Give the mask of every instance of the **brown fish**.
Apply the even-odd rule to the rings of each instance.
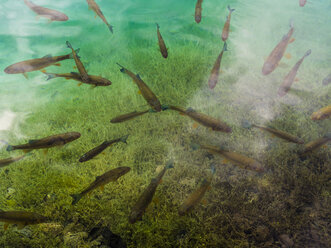
[[[224,51],[227,51],[227,45],[225,41],[223,48],[221,52],[218,56],[216,60],[212,69],[210,77],[208,83],[210,89],[213,89],[216,85],[218,81],[219,74],[221,62]]]
[[[88,83],[89,79],[89,75],[88,75],[86,70],[84,66],[76,52],[72,47],[70,43],[67,41],[66,40],[67,47],[71,49],[72,51],[73,57],[75,61],[77,68],[84,83]]]
[[[168,57],[168,53],[167,48],[164,41],[162,36],[159,30],[159,28],[160,28],[158,24],[156,22],[157,30],[158,43],[159,45],[160,51],[163,57],[166,58]]]
[[[331,133],[329,133],[320,138],[312,141],[306,144],[305,143],[305,148],[303,152],[303,154],[305,154],[313,151],[317,149],[331,141]]]
[[[294,81],[298,70],[304,59],[311,54],[311,50],[308,50],[305,54],[295,65],[287,75],[284,79],[283,83],[282,84],[279,88],[278,90],[278,94],[280,97],[285,96],[290,89]]]
[[[204,0],[197,0],[197,2],[195,8],[195,19],[196,23],[200,23],[201,22],[202,14],[202,1]]]
[[[169,108],[173,110],[175,110],[184,115],[186,115],[197,122],[206,127],[208,127],[215,131],[227,132],[228,133],[232,132],[232,129],[225,123],[220,120],[214,118],[209,116],[202,113],[199,113],[194,110],[191,108],[189,108],[186,110],[183,109],[175,106],[170,106]]]
[[[81,82],[77,85],[79,86],[84,83],[92,85],[96,87],[99,86],[108,86],[112,84],[112,82],[107,79],[100,76],[90,75],[88,75],[89,80],[86,82],[83,81],[79,73],[74,72],[68,73],[59,74],[55,73],[49,73],[45,71],[41,71],[49,77],[45,80],[48,80],[60,77],[67,79],[67,80],[71,79]]]
[[[228,39],[229,33],[230,24],[231,16],[232,12],[236,9],[231,9],[229,5],[228,6],[229,14],[226,19],[222,33],[222,39],[224,42]]]
[[[4,226],[4,230],[6,230],[7,229],[9,224],[17,224],[19,229],[23,228],[27,225],[38,224],[48,222],[48,218],[45,217],[39,214],[34,212],[22,211],[4,211],[0,210],[0,222],[5,222]]]
[[[117,181],[118,178],[124,175],[130,171],[132,169],[129,167],[119,167],[108,171],[100,176],[97,176],[95,180],[85,189],[80,193],[78,194],[72,194],[71,197],[73,198],[72,205],[76,204],[83,196],[90,192],[99,187],[103,190],[105,185],[111,182]]]
[[[120,70],[121,72],[126,74],[131,77],[138,87],[140,91],[140,92],[147,102],[156,112],[160,112],[162,109],[161,103],[160,102],[156,96],[152,91],[140,77],[139,74],[136,75],[132,72],[117,63],[121,68]]]
[[[0,162],[0,168],[3,167],[4,167],[12,163],[20,160],[24,158],[26,156],[24,155],[17,157],[12,158],[14,157],[7,158],[5,159],[1,159]]]
[[[108,141],[105,141],[100,145],[94,148],[83,155],[79,160],[79,162],[85,162],[93,158],[99,154],[108,147],[112,145],[121,141],[122,142],[126,144],[127,144],[127,139],[129,135],[126,135],[126,136]]]
[[[49,136],[38,140],[29,140],[28,144],[18,145],[13,146],[8,144],[7,151],[10,151],[20,149],[30,151],[28,150],[37,149],[49,148],[57,146],[61,146],[65,144],[73,141],[77,139],[81,136],[81,134],[77,132],[70,132],[66,133]]]
[[[275,69],[278,65],[283,56],[288,45],[288,44],[292,42],[291,38],[294,31],[294,28],[292,22],[290,25],[290,29],[286,35],[284,35],[282,39],[273,50],[269,56],[266,60],[264,64],[262,69],[262,73],[263,75],[267,75],[274,71]]]
[[[112,123],[118,123],[133,119],[134,118],[142,115],[148,112],[150,112],[150,110],[146,110],[146,111],[139,112],[135,111],[130,113],[121,115],[114,118],[109,121]]]
[[[173,162],[168,162],[167,166],[162,170],[156,178],[153,178],[148,186],[143,192],[136,203],[133,207],[130,213],[129,218],[129,222],[132,224],[139,220],[141,220],[144,213],[146,209],[151,202],[158,186],[160,184],[161,180],[165,173],[167,169],[172,168],[173,168]]]
[[[39,16],[42,17],[49,19],[50,22],[55,21],[66,21],[69,19],[67,15],[61,12],[54,10],[42,7],[35,4],[30,1],[24,0],[25,4],[33,11]]]
[[[71,53],[69,54],[60,56],[56,56],[52,57],[51,55],[47,55],[41,58],[33,59],[20,62],[16,63],[5,68],[4,72],[8,74],[17,74],[21,73],[26,77],[24,78],[28,78],[28,77],[26,73],[28,72],[40,70],[46,67],[53,65],[59,66],[61,65],[57,63],[60,61],[68,59],[73,59],[73,55]]]
[[[331,115],[331,105],[327,106],[315,112],[311,115],[311,119],[314,120],[323,120],[329,118]]]
[[[94,0],[87,0],[87,2],[90,10],[91,8],[102,20],[108,27],[111,33],[113,33],[113,26],[108,23],[102,12],[100,8],[96,3]]]

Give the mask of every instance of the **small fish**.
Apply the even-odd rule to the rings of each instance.
[[[241,168],[258,172],[262,172],[265,170],[264,169],[261,163],[253,159],[241,154],[234,152],[228,151],[219,147],[215,146],[205,145],[196,145],[197,148],[207,149],[209,153],[221,155],[223,157],[227,160],[228,160],[235,165],[239,166]]]
[[[311,50],[308,50],[305,54],[295,65],[287,75],[284,79],[284,80],[281,86],[279,87],[278,91],[278,95],[281,97],[285,96],[290,89],[294,81],[298,70],[304,59],[311,54]]]
[[[71,45],[67,40],[66,43],[67,47],[71,49],[72,51],[73,57],[75,61],[77,68],[83,81],[83,82],[88,83],[89,77],[86,70],[84,66],[80,60],[80,58],[77,54],[75,50],[74,50]],[[78,50],[79,52],[79,49]]]
[[[20,160],[24,158],[26,156],[24,155],[17,157],[12,158],[14,157],[7,158],[5,159],[1,159],[0,162],[0,168],[3,167],[4,167],[12,163]]]
[[[152,179],[150,183],[140,196],[138,200],[131,210],[129,217],[129,222],[132,224],[142,219],[142,217],[146,209],[151,202],[158,186],[160,183],[167,169],[175,167],[173,165],[173,161],[169,161],[165,168],[161,171],[157,177]]]
[[[131,77],[138,87],[142,95],[150,106],[157,112],[158,112],[162,111],[162,107],[160,102],[156,96],[151,90],[140,77],[139,74],[136,75],[132,72],[125,68],[121,65],[117,63],[121,68],[120,70],[121,72],[126,74]]]
[[[331,115],[331,105],[324,107],[317,111],[312,114],[311,117],[312,120],[323,120],[329,118]]]
[[[331,72],[327,77],[323,79],[322,83],[323,85],[327,85],[331,83]]]
[[[299,0],[299,3],[300,7],[304,7],[307,1],[308,0]]]
[[[100,8],[96,3],[94,0],[87,0],[87,2],[90,10],[91,8],[102,20],[108,27],[111,33],[113,33],[113,26],[108,23],[102,12]]]
[[[84,83],[96,86],[108,86],[112,84],[112,82],[107,79],[100,76],[90,75],[88,75],[88,81],[86,82],[83,81],[79,73],[74,72],[68,73],[59,74],[55,73],[49,73],[45,71],[41,71],[49,77],[45,80],[48,80],[60,77],[67,79],[72,79],[80,82],[78,85],[80,86],[81,83]]]
[[[45,217],[39,214],[34,212],[22,211],[4,211],[0,210],[0,222],[5,222],[4,226],[4,230],[8,229],[9,224],[17,224],[19,229],[23,228],[27,225],[38,224],[48,222],[48,218]]]
[[[160,28],[158,24],[156,22],[157,30],[158,43],[159,45],[160,51],[163,57],[166,58],[168,57],[168,53],[167,48],[164,41],[162,36],[159,30],[159,28]]]
[[[61,146],[65,144],[73,141],[77,139],[81,136],[81,134],[77,132],[70,132],[66,133],[49,136],[38,140],[29,140],[28,144],[18,145],[13,146],[8,144],[7,151],[10,151],[20,149],[28,151],[34,149],[38,149],[49,148],[57,146]]]
[[[103,190],[104,186],[110,182],[118,181],[117,180],[118,178],[124,175],[130,171],[132,169],[129,167],[119,167],[108,171],[100,176],[97,176],[95,180],[85,189],[80,193],[78,194],[72,194],[71,197],[73,198],[72,205],[74,205],[85,195],[90,192],[99,187]]]
[[[286,35],[284,35],[282,39],[273,50],[269,56],[266,60],[264,64],[262,69],[262,73],[263,75],[267,75],[274,71],[277,66],[278,66],[280,61],[282,58],[289,43],[292,41],[291,38],[294,31],[293,23],[291,21],[290,28],[290,29]]]
[[[61,12],[54,10],[42,7],[35,4],[30,1],[24,0],[25,4],[33,11],[39,16],[42,17],[49,19],[50,22],[55,21],[66,21],[69,19],[67,15]]]
[[[304,140],[295,136],[280,130],[279,130],[269,127],[257,126],[259,125],[252,124],[247,121],[244,121],[243,126],[244,128],[248,128],[255,127],[261,130],[266,131],[277,137],[278,137],[289,142],[300,144],[304,144]]]
[[[27,72],[36,71],[52,65],[56,65],[58,66],[61,64],[56,64],[60,61],[62,61],[68,59],[73,59],[73,55],[71,53],[69,54],[60,56],[56,56],[52,57],[51,55],[47,55],[41,58],[33,59],[20,62],[11,65],[6,68],[5,68],[4,72],[8,74],[17,74],[22,73],[27,79]]]
[[[229,33],[230,22],[231,18],[231,13],[236,9],[231,9],[229,5],[228,4],[229,15],[228,15],[225,23],[224,26],[222,33],[222,39],[224,42],[228,39]]]
[[[170,106],[169,108],[176,111],[184,115],[190,116],[189,117],[202,125],[206,127],[208,127],[215,131],[227,132],[228,133],[232,132],[232,129],[225,123],[220,120],[214,118],[209,116],[202,113],[199,113],[194,110],[191,108],[189,108],[186,110],[183,109],[175,106]]]
[[[331,133],[328,133],[322,137],[312,141],[304,145],[305,148],[302,154],[305,154],[313,151],[317,149],[331,141]]]
[[[127,139],[129,135],[127,135],[120,138],[114,139],[110,141],[104,141],[103,143],[89,151],[82,156],[79,160],[79,162],[85,162],[93,158],[99,154],[108,147],[115,143],[120,142],[120,141],[126,144],[127,144]]]
[[[200,23],[201,22],[202,14],[202,1],[204,0],[197,0],[197,2],[195,8],[195,19],[196,23]]]
[[[148,112],[150,112],[150,110],[147,110],[145,111],[138,112],[136,111],[130,113],[121,115],[114,118],[109,121],[112,123],[118,123],[133,119],[134,118],[142,115]]]
[[[208,83],[210,89],[213,89],[216,85],[218,81],[219,74],[221,62],[224,51],[227,51],[227,45],[225,41],[224,44],[223,48],[221,52],[218,56],[216,61],[215,62],[213,67],[211,73]]]

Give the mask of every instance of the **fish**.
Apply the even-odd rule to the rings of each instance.
[[[202,4],[203,0],[197,0],[197,2],[195,8],[195,19],[196,23],[200,23],[202,18]]]
[[[304,7],[307,1],[308,0],[299,0],[299,3],[300,7]]]
[[[174,167],[173,162],[174,161],[169,161],[162,171],[156,176],[158,177],[153,178],[150,183],[140,196],[138,200],[132,208],[129,217],[129,223],[133,224],[138,221],[141,220],[144,213],[146,209],[151,202],[158,186],[160,183],[166,171],[167,170]]]
[[[74,50],[71,45],[67,40],[66,43],[67,47],[71,49],[72,51],[73,57],[75,61],[77,68],[84,83],[88,83],[89,79],[89,77],[85,68],[83,64],[80,60],[80,58],[77,54],[75,50]]]
[[[283,83],[281,85],[278,90],[278,96],[282,97],[285,96],[290,89],[294,81],[298,70],[304,59],[311,54],[311,50],[308,50],[305,54],[294,66],[284,79]]]
[[[0,162],[0,168],[3,167],[4,167],[12,163],[20,160],[24,158],[26,156],[24,155],[17,157],[12,157],[4,159],[1,159]]]
[[[50,9],[40,6],[37,5],[30,1],[26,0],[24,0],[25,4],[33,11],[39,16],[42,17],[49,19],[50,22],[55,21],[66,21],[69,19],[67,15],[59,11]]]
[[[317,149],[331,141],[331,133],[328,133],[322,137],[312,141],[306,144],[305,144],[303,153],[301,154],[306,154],[311,152]]]
[[[313,120],[323,120],[329,118],[331,115],[331,105],[327,105],[329,106],[324,107],[317,111],[312,113],[311,118]]]
[[[103,143],[89,151],[82,156],[79,160],[79,162],[85,162],[93,158],[99,154],[108,147],[112,145],[121,141],[122,142],[126,144],[127,144],[127,139],[129,135],[127,135],[122,137],[108,141],[104,141]]]
[[[241,154],[234,152],[228,151],[220,147],[208,145],[201,145],[195,144],[195,148],[193,149],[199,148],[206,149],[210,153],[219,155],[225,158],[225,160],[230,162],[237,166],[238,166],[243,169],[250,170],[258,172],[264,172],[264,169],[261,163],[253,159]]]
[[[58,62],[68,59],[73,59],[73,57],[72,53],[66,55],[56,56],[53,57],[49,54],[41,58],[39,58],[28,60],[23,61],[13,64],[9,66],[4,69],[4,72],[8,74],[18,74],[22,73],[26,79],[28,77],[26,73],[28,72],[40,70],[46,67],[53,65],[59,66],[60,65]]]
[[[279,64],[279,63],[282,58],[289,43],[290,43],[295,39],[291,39],[292,36],[294,31],[294,27],[292,22],[291,21],[290,28],[290,29],[286,35],[284,35],[282,39],[273,50],[265,62],[262,69],[262,73],[263,75],[267,75],[274,71]]]
[[[121,68],[120,70],[121,72],[126,74],[131,77],[138,87],[140,91],[140,92],[150,106],[157,112],[158,112],[162,111],[162,107],[160,102],[156,96],[152,91],[140,77],[139,74],[136,75],[132,72],[125,68],[121,65],[118,63],[117,63]]]
[[[226,21],[223,28],[222,35],[222,40],[225,42],[228,38],[229,34],[229,30],[231,17],[232,12],[236,9],[231,9],[229,5],[228,6],[229,14],[226,19]]]
[[[71,79],[81,82],[77,85],[79,86],[83,83],[92,85],[96,87],[99,86],[108,86],[112,84],[113,83],[109,80],[100,76],[90,75],[88,75],[88,81],[86,82],[83,81],[79,73],[74,72],[68,73],[59,74],[57,73],[51,73],[44,71],[42,71],[44,74],[48,76],[46,80],[52,80],[50,79],[61,77],[67,79],[67,80]]]
[[[117,179],[129,172],[132,169],[129,167],[117,167],[119,168],[112,169],[101,175],[96,177],[96,179],[85,189],[80,193],[76,194],[71,194],[72,199],[73,197],[72,205],[74,205],[85,195],[89,193],[95,189],[99,187],[103,190],[105,185],[111,182],[117,181]]]
[[[323,85],[327,85],[331,83],[331,72],[327,77],[323,79],[322,83]]]
[[[49,222],[48,218],[44,216],[34,212],[24,211],[4,211],[0,210],[0,222],[5,222],[4,226],[4,230],[8,229],[9,224],[17,224],[19,229],[23,229],[26,225],[30,225],[44,223]]]
[[[173,106],[168,107],[173,110],[177,111],[182,114],[185,115],[189,116],[189,117],[202,125],[206,127],[208,127],[215,131],[219,131],[229,133],[233,132],[230,126],[220,120],[214,118],[202,113],[196,112],[193,108],[189,108],[185,110],[179,107]]]
[[[218,81],[219,74],[221,62],[224,51],[227,51],[227,46],[226,42],[225,42],[222,50],[218,56],[211,71],[211,74],[208,83],[210,89],[213,89],[216,85]]]
[[[130,113],[121,115],[114,118],[109,121],[112,123],[118,123],[133,119],[134,118],[142,115],[148,112],[150,112],[150,110],[146,110],[144,111],[139,112],[135,111],[134,111]]]
[[[102,20],[108,27],[111,33],[113,33],[113,26],[108,23],[102,12],[100,8],[94,0],[87,0],[87,2],[90,10],[91,8]]]
[[[164,41],[162,36],[159,30],[159,28],[160,28],[158,24],[156,22],[157,30],[158,43],[159,45],[160,51],[163,57],[166,58],[168,57],[168,53],[167,48]]]
[[[77,139],[81,136],[81,134],[77,132],[70,132],[66,133],[58,134],[35,140],[29,140],[27,144],[17,145],[8,145],[7,150],[7,151],[11,151],[21,149],[27,151],[33,150],[34,149],[38,149],[49,148],[57,146],[61,146],[65,144],[73,141]]]
[[[243,123],[243,127],[245,128],[249,128],[254,127],[264,131],[268,132],[277,137],[289,142],[300,144],[304,144],[304,140],[286,132],[269,127],[265,127],[249,123],[248,121],[244,121]]]

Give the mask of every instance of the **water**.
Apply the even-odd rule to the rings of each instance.
[[[39,18],[21,1],[0,0],[0,48],[2,55],[0,59],[0,136],[1,158],[20,156],[20,151],[6,152],[6,144],[23,144],[28,140],[71,131],[81,132],[81,138],[63,147],[50,149],[46,155],[37,150],[22,160],[1,169],[0,209],[34,211],[49,218],[53,224],[30,225],[21,230],[11,226],[5,231],[1,231],[0,243],[2,247],[97,247],[90,232],[97,224],[106,227],[122,238],[128,247],[249,247],[278,247],[285,245],[299,247],[327,247],[330,242],[330,146],[322,148],[304,158],[297,156],[303,146],[281,140],[257,129],[246,130],[240,126],[243,120],[285,131],[303,139],[306,143],[330,132],[330,120],[312,121],[309,116],[315,111],[330,104],[330,86],[323,86],[322,81],[330,72],[331,58],[331,2],[327,0],[310,1],[302,8],[296,0],[262,1],[203,1],[202,20],[200,24],[194,22],[195,1],[128,1],[97,1],[106,18],[114,28],[114,34],[110,33],[106,25],[87,6],[84,0],[57,1],[35,0],[33,3],[67,13],[69,21],[48,23],[46,19]],[[38,71],[28,73],[28,80],[20,74],[4,74],[3,69],[16,62],[51,55],[55,56],[70,53],[65,41],[70,41],[74,48],[80,48],[79,54],[90,75],[100,75],[112,81],[112,86],[93,88],[85,84],[78,87],[76,81],[61,79],[46,80],[46,76]],[[232,127],[232,134],[212,131],[202,126],[195,128],[192,120],[173,111],[150,113],[124,123],[110,124],[109,120],[121,114],[148,109],[148,105],[128,76],[121,73],[116,61],[141,77],[163,103],[188,107],[222,120]],[[169,159],[175,160],[174,168],[168,170],[142,220],[132,224],[127,221],[130,211],[152,178],[158,174]],[[204,149],[192,150],[191,143],[216,145],[260,161],[266,172],[260,173],[242,169],[216,155],[211,156]],[[129,166],[132,170],[116,182],[106,185],[104,191],[94,190],[90,198],[85,197],[76,205],[72,207],[70,194],[80,192],[98,176],[119,166]],[[287,32],[293,20],[295,41],[287,47],[288,59],[284,57],[276,70],[268,76],[263,76],[261,71],[264,61],[276,45]],[[223,46],[221,35],[228,11],[227,4],[236,10],[232,13],[227,52],[223,55],[218,83],[213,91],[208,88],[208,79],[214,63]],[[190,214],[179,217],[178,208],[192,192],[200,186],[205,178],[211,178],[210,165],[216,162],[216,172],[212,177],[211,188],[204,196],[205,203],[198,203]],[[118,143],[85,164],[77,160],[86,152],[108,139],[116,138],[129,133],[128,145]],[[286,75],[308,49],[312,50],[299,69],[296,81],[287,95],[281,98],[277,96],[278,88]],[[65,60],[58,66],[45,67],[47,72],[63,73],[76,71],[73,60]],[[168,48],[169,57],[165,60],[157,49],[156,21]]]

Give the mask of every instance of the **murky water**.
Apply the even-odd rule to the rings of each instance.
[[[48,222],[34,225],[26,220],[5,221],[0,213],[0,222],[15,224],[0,232],[0,247],[184,247],[327,247],[331,243],[330,222],[330,144],[326,142],[316,149],[303,155],[307,143],[323,137],[327,140],[331,131],[330,110],[325,109],[325,118],[313,120],[312,113],[331,105],[331,88],[327,81],[331,66],[331,2],[327,0],[310,0],[301,8],[298,0],[262,1],[224,1],[206,0],[202,2],[202,21],[198,24],[194,19],[196,0],[144,1],[95,0],[113,29],[112,34],[105,23],[89,9],[86,1],[71,0],[65,1],[33,0],[34,4],[63,12],[70,18],[66,21],[49,22],[47,18],[39,17],[22,1],[0,0],[0,141],[0,160],[25,154],[22,150],[7,151],[9,145],[36,144],[28,141],[69,132],[78,132],[82,135],[77,140],[47,149],[29,151],[23,159],[0,168],[0,209],[4,211],[25,211],[34,212],[46,217]],[[70,54],[66,41],[79,51],[79,56],[89,75],[101,76],[111,81],[112,85],[94,87],[89,83],[59,78],[48,80],[44,73],[63,73],[78,72],[74,59],[61,60],[60,66],[52,66],[26,73],[27,79],[21,74],[6,74],[4,68],[17,62],[51,56]],[[84,195],[74,206],[70,195],[80,193],[99,176],[118,167],[131,167],[130,171],[104,186],[98,184],[88,197]],[[276,69],[268,75],[262,75],[262,68],[270,53],[290,30],[292,24],[294,31],[285,52]],[[208,83],[214,63],[223,47],[222,31],[229,13],[228,4],[232,9],[227,50],[223,54],[215,88],[210,90]],[[302,62],[290,88],[285,96],[279,96],[278,91],[286,76],[310,48],[312,52]],[[80,163],[82,155],[106,141],[116,139],[128,135],[127,142],[117,141],[90,160]],[[138,85],[142,79],[158,99],[164,111],[158,112],[144,99],[145,93]],[[110,123],[111,119],[134,111],[147,112],[121,123]],[[157,178],[169,161],[173,161],[173,168],[166,169],[161,183],[157,183],[154,198],[147,197]],[[163,58],[159,48],[156,24],[158,23],[169,57]],[[133,211],[138,208],[143,217],[133,221]],[[273,128],[277,133],[272,134],[253,125]],[[182,108],[184,112],[168,109],[171,105]],[[120,64],[133,73],[128,75],[116,63]],[[288,134],[302,142],[289,142]],[[190,203],[193,207],[187,212],[183,211]],[[222,124],[222,131],[215,130]],[[206,146],[214,146],[216,151]]]

